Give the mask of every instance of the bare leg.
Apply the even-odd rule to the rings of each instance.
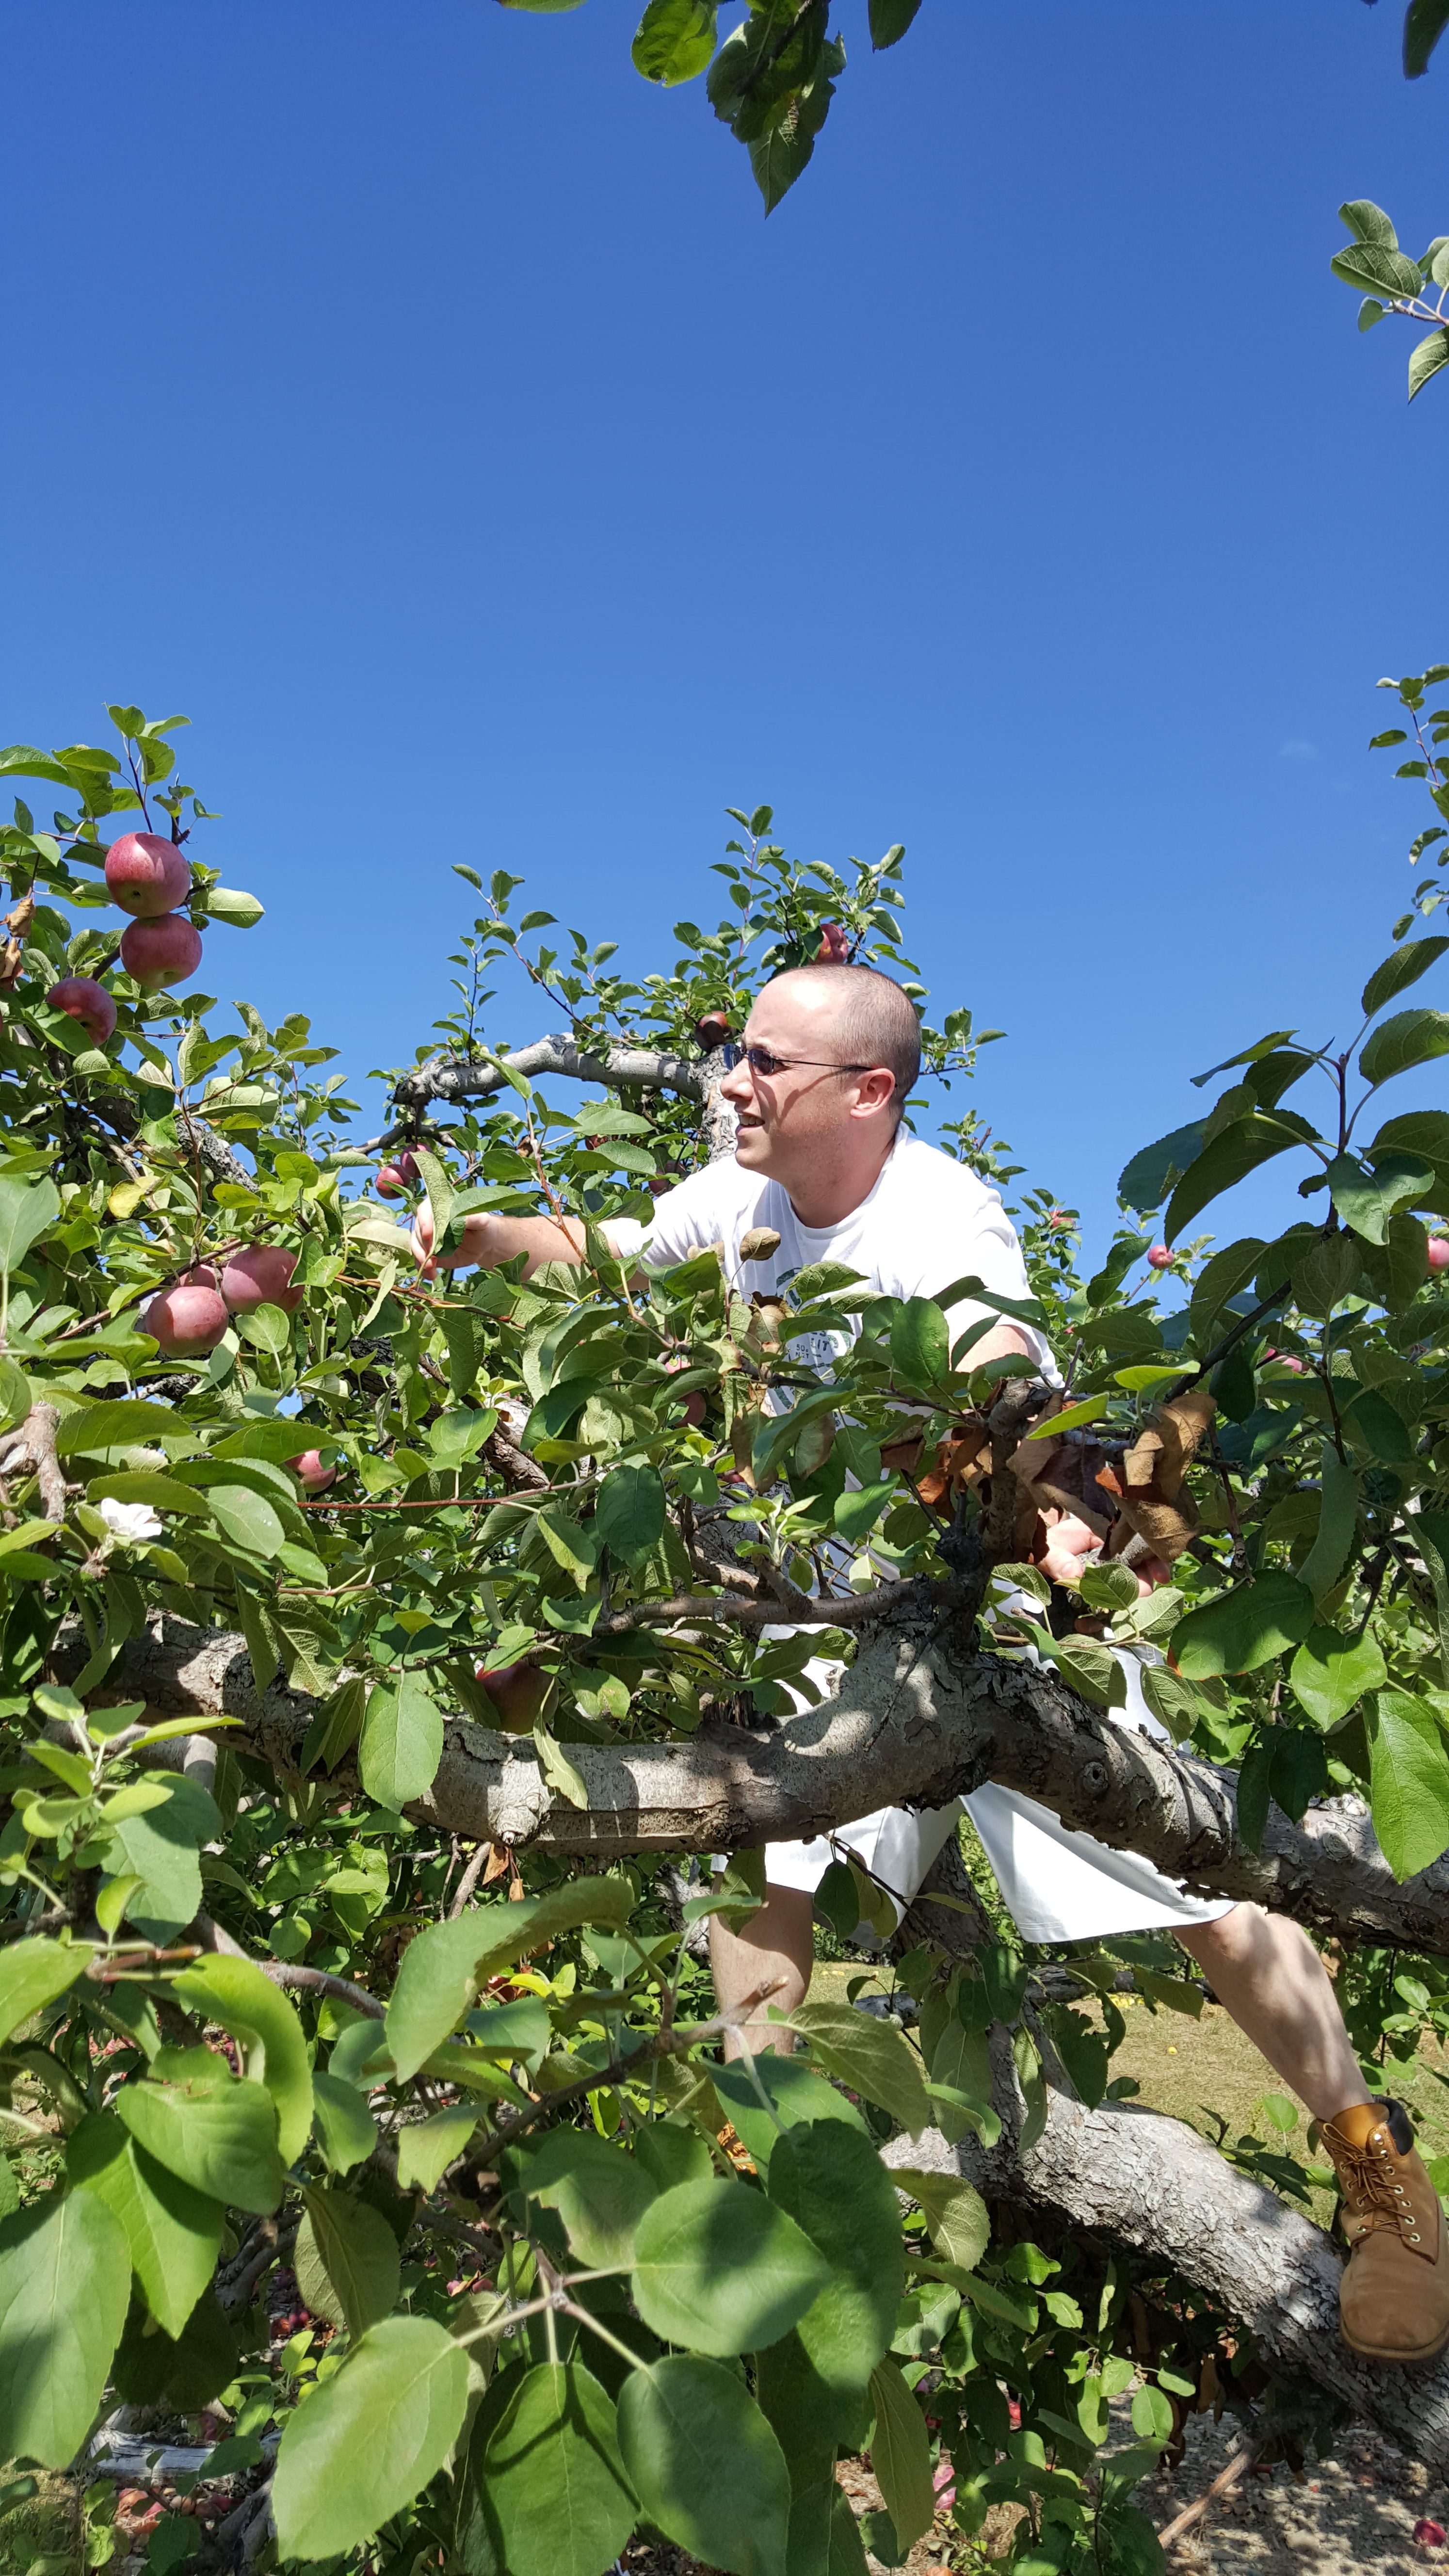
[[[1176,1933],[1177,1939],[1202,1968],[1217,1998],[1316,2119],[1325,2121],[1347,2107],[1370,2100],[1327,1973],[1306,1934],[1290,1918],[1266,1913],[1254,1903],[1241,1903],[1218,1920]]]
[[[718,2012],[728,2013],[737,2009],[751,1993],[772,1979],[782,1980],[778,1990],[768,1998],[769,2005],[788,2012],[805,1999],[813,1968],[813,1897],[799,1890],[767,1887],[766,1903],[735,1932],[719,1916],[710,1917],[709,1931],[711,1960]],[[789,2054],[793,2038],[762,2018],[745,2026],[745,2038],[752,2054],[773,2048]],[[732,2031],[725,2035],[726,2059],[740,2055],[740,2037]]]

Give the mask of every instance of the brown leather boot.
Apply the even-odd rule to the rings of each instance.
[[[1402,2364],[1430,2359],[1449,2341],[1449,2238],[1436,2193],[1414,2144],[1411,2123],[1402,2103],[1389,2099],[1350,2106],[1321,2126],[1320,2135],[1336,2169],[1343,2199],[1342,2225],[1352,2251],[1339,2290],[1343,2339],[1355,2353],[1380,2361]]]

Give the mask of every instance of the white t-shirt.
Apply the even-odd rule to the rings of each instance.
[[[902,1130],[873,1188],[860,1205],[833,1225],[816,1229],[803,1226],[783,1186],[728,1159],[696,1172],[661,1198],[647,1229],[634,1220],[615,1220],[605,1229],[616,1253],[640,1256],[649,1268],[669,1267],[714,1244],[723,1244],[726,1274],[741,1297],[783,1290],[801,1268],[826,1260],[848,1265],[879,1291],[895,1297],[932,1296],[971,1274],[1001,1296],[1020,1301],[1030,1294],[1020,1246],[998,1194],[962,1163]],[[823,1372],[845,1346],[845,1332],[805,1335],[790,1346],[793,1357]],[[742,1237],[759,1226],[779,1233],[779,1249],[767,1259],[743,1264],[738,1253]],[[971,1322],[998,1320],[977,1301],[960,1301],[947,1312],[952,1344]],[[1018,1325],[1037,1364],[1053,1374],[1049,1348],[1040,1333]]]

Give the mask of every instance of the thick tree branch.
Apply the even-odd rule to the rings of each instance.
[[[569,1747],[589,1797],[585,1809],[567,1804],[544,1781],[529,1738],[507,1738],[457,1718],[448,1721],[438,1776],[413,1816],[472,1840],[536,1846],[600,1863],[634,1850],[710,1852],[818,1834],[889,1803],[935,1807],[992,1779],[1036,1799],[1070,1826],[1149,1859],[1199,1892],[1254,1900],[1339,1937],[1435,1954],[1449,1949],[1449,1856],[1399,1886],[1356,1800],[1310,1810],[1297,1826],[1274,1807],[1256,1854],[1236,1834],[1235,1775],[1115,1724],[1073,1697],[1049,1671],[974,1651],[970,1633],[912,1602],[866,1639],[834,1698],[764,1731],[707,1723],[686,1741]],[[258,1695],[242,1638],[164,1618],[123,1648],[106,1681],[162,1715],[237,1716],[244,1730],[230,1741],[287,1776],[316,1703],[276,1681]],[[80,1635],[57,1641],[57,1675],[72,1676],[87,1652]]]
[[[397,1106],[415,1115],[435,1100],[449,1105],[488,1098],[507,1085],[503,1065],[529,1079],[551,1073],[613,1089],[668,1089],[703,1105],[707,1089],[705,1067],[671,1052],[615,1045],[603,1051],[580,1050],[572,1034],[562,1032],[546,1036],[495,1061],[473,1061],[439,1054],[402,1076],[392,1096]],[[380,1150],[409,1131],[406,1121],[370,1142],[366,1151]]]
[[[1449,2359],[1409,2372],[1358,2361],[1341,2342],[1338,2330],[1339,2251],[1322,2230],[1227,2162],[1208,2141],[1180,2122],[1132,2106],[1104,2104],[1094,2111],[1049,2087],[1047,2124],[1041,2138],[1022,2156],[1010,2131],[989,2154],[969,2138],[953,2148],[936,2130],[892,2141],[883,2152],[886,2163],[965,2174],[990,2200],[1003,2200],[1127,2244],[1183,2278],[1243,2322],[1276,2368],[1315,2386],[1442,2475],[1449,2467]]]

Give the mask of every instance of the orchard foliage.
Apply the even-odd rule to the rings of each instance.
[[[1449,1213],[1449,1115],[1379,1112],[1387,1082],[1449,1050],[1449,1016],[1410,998],[1449,940],[1404,935],[1364,988],[1364,1026],[1341,1051],[1278,1030],[1229,1056],[1211,1108],[1132,1159],[1121,1186],[1132,1214],[1094,1277],[1077,1278],[1072,1217],[1042,1192],[1028,1210],[1033,1300],[1062,1364],[1051,1438],[1102,1460],[1128,1515],[1149,1513],[1128,1469],[1179,1390],[1207,1385],[1213,1421],[1175,1498],[1172,1580],[1149,1594],[1111,1557],[1082,1573],[1080,1622],[1055,1635],[1042,1578],[983,1508],[973,1446],[1022,1362],[975,1368],[937,1300],[893,1301],[820,1264],[776,1302],[739,1296],[710,1254],[646,1279],[611,1255],[603,1232],[698,1158],[698,1106],[650,1088],[561,1107],[518,1074],[446,1127],[415,1108],[389,1134],[391,1200],[356,1193],[349,1102],[303,1020],[224,1028],[205,994],[141,991],[100,919],[103,823],[163,813],[188,862],[197,924],[255,915],[191,853],[205,811],[174,777],[168,727],[120,709],[121,749],[3,756],[65,800],[47,832],[21,804],[4,846],[15,904],[0,1057],[0,1380],[1,2071],[0,2454],[61,2468],[116,2403],[228,2419],[207,2473],[254,2489],[280,2562],[438,2560],[471,2576],[600,2576],[640,2525],[741,2576],[864,2568],[834,2459],[868,2444],[886,2504],[867,2537],[893,2564],[949,2494],[962,2532],[1014,2500],[1038,2567],[1149,2570],[1157,2545],[1131,2491],[1193,2404],[1266,2375],[1190,2288],[1090,2242],[1012,2242],[966,2181],[879,2162],[893,2133],[999,2134],[988,2041],[1007,2030],[1029,2131],[1045,2114],[1046,2043],[1089,2102],[1107,2093],[1122,1960],[1151,2002],[1193,2010],[1198,1995],[1143,1941],[1072,1961],[1102,2018],[1050,2002],[1008,1936],[961,1963],[921,1946],[899,1964],[916,2027],[819,2000],[794,2015],[799,2053],[727,2065],[693,1935],[711,1909],[749,1917],[763,1884],[758,1851],[683,1905],[655,1862],[589,1869],[457,1843],[425,1804],[459,1718],[511,1731],[564,1805],[584,1799],[579,1748],[688,1742],[705,1719],[767,1722],[814,1654],[852,1655],[848,1625],[773,1639],[735,1615],[702,1535],[726,1522],[740,1569],[850,1605],[889,1569],[929,1587],[973,1561],[993,1651],[1033,1649],[1099,1706],[1121,1695],[1116,1641],[1177,1739],[1240,1769],[1244,1833],[1332,1787],[1366,1795],[1394,1870],[1411,1873],[1449,1844],[1447,1302],[1427,1220]],[[510,954],[579,1040],[689,1053],[781,966],[845,946],[925,993],[902,945],[902,852],[843,871],[788,862],[765,809],[734,815],[721,924],[679,923],[673,971],[635,977],[493,876],[456,965],[444,1048],[499,1063],[487,976]],[[116,1681],[185,1626],[244,1634],[259,1691],[285,1683],[315,1708],[295,1755],[152,1709]],[[420,1276],[396,1193],[426,1200],[442,1247],[477,1208],[562,1213],[582,1242],[581,1270]],[[1377,2084],[1449,2013],[1449,1972],[1366,1953],[1344,1971],[1357,2038]],[[1187,1249],[1187,1232],[1237,1179],[1271,1162],[1294,1180],[1277,1234]],[[929,1085],[970,1074],[980,1039],[960,1007],[926,1035]],[[841,1862],[821,1901],[847,1942],[881,1893]],[[117,1013],[103,1044],[51,997],[78,977],[102,984]],[[1251,2137],[1227,2151],[1302,2198],[1316,2169]],[[214,1302],[198,1335],[147,1329],[181,1278]],[[1101,2459],[1109,2401],[1135,2379],[1135,2447]],[[1013,1170],[966,1117],[947,1132],[986,1169]],[[1435,673],[1400,689],[1417,724]]]

